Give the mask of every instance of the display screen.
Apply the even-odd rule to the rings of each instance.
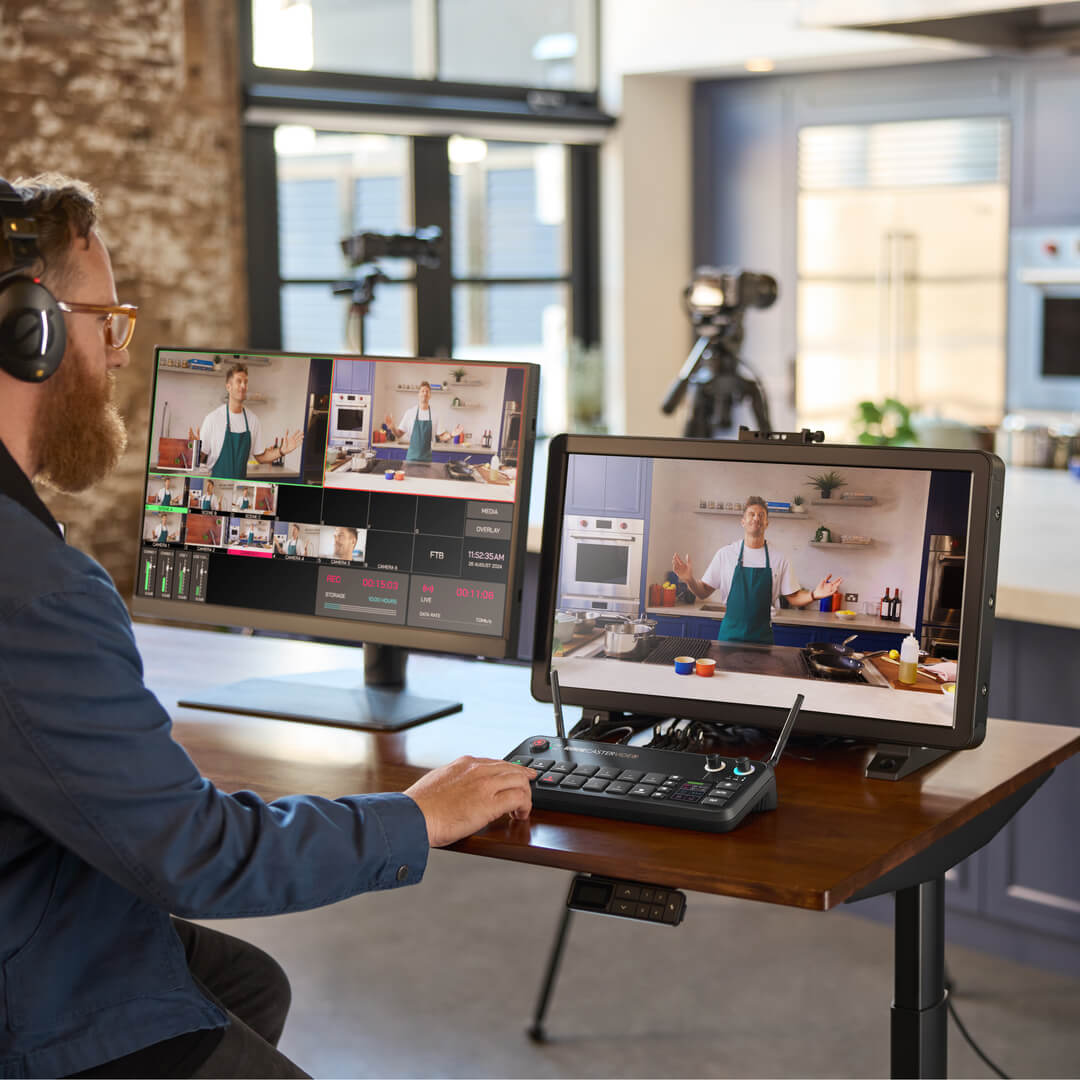
[[[970,471],[835,466],[822,449],[816,466],[763,461],[609,457],[591,454],[569,454],[567,489],[574,506],[564,506],[551,660],[564,689],[649,697],[787,708],[801,691],[808,711],[951,727],[954,723],[957,662],[934,651],[940,630],[929,613],[961,602],[972,483]],[[612,580],[588,564],[593,552],[641,553],[619,609],[598,613],[582,586],[585,579]],[[591,515],[612,521],[624,547],[590,546],[580,537]],[[599,493],[600,505],[584,505],[582,493]]]
[[[498,637],[506,634],[512,539],[524,492],[519,491],[517,451],[528,369],[524,366],[281,354],[240,354],[158,349],[137,596],[186,606],[203,604],[323,618],[330,623],[375,623]],[[336,405],[342,393],[365,396],[368,410]]]

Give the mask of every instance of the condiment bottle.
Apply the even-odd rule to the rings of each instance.
[[[917,678],[918,648],[918,643],[914,636],[909,634],[904,639],[901,645],[900,654],[898,680],[906,684],[914,684]]]

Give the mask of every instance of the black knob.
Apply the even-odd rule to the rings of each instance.
[[[715,753],[706,754],[706,761],[705,768],[706,772],[717,772],[721,771],[726,767],[726,763],[722,755]]]

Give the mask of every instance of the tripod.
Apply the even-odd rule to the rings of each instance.
[[[758,381],[739,374],[740,361],[738,351],[743,339],[741,309],[721,323],[709,321],[699,328],[702,332],[662,404],[663,413],[670,414],[679,406],[688,389],[691,393],[690,408],[684,429],[684,437],[713,438],[733,437],[733,408],[747,400],[753,412],[757,430],[768,433],[771,429],[768,405],[762,386]]]
[[[331,287],[334,296],[349,296],[350,304],[346,317],[346,340],[350,348],[361,355],[365,354],[365,342],[364,321],[374,300],[376,283],[390,280],[381,270],[374,268],[357,280],[337,283]]]

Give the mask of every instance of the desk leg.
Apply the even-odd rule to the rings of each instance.
[[[557,975],[569,927],[571,917],[573,913],[571,908],[565,906],[549,959],[544,981],[536,1007],[532,1024],[528,1031],[530,1038],[535,1042],[546,1042],[546,1036],[543,1025],[549,1001]]]
[[[891,1015],[891,1077],[896,1078],[944,1078],[947,1074],[947,1011],[944,978],[944,879],[942,875],[895,892],[895,916],[894,998]]]

